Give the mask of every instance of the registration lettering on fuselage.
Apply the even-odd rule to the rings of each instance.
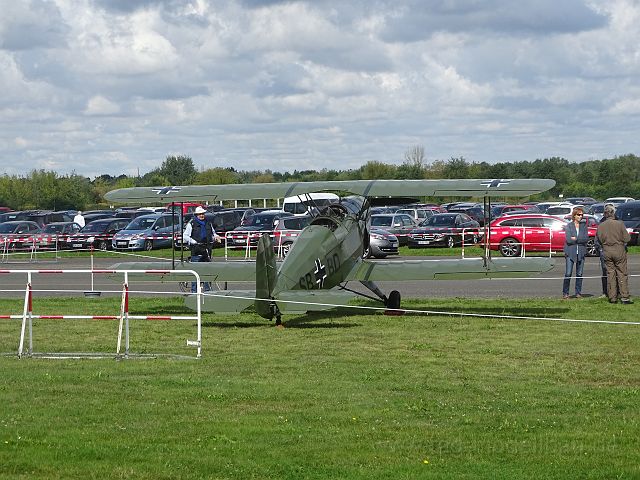
[[[334,253],[333,255],[329,256],[324,259],[318,258],[315,260],[313,268],[307,273],[299,279],[299,287],[306,290],[317,289],[321,289],[325,287],[331,287],[335,285],[327,285],[325,281],[338,271],[340,266],[340,259],[338,254]]]

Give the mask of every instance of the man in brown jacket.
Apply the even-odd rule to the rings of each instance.
[[[602,246],[604,259],[607,271],[607,292],[610,303],[617,303],[618,299],[617,296],[619,291],[621,304],[629,304],[633,303],[629,296],[626,244],[630,241],[631,237],[623,222],[615,219],[615,210],[612,206],[607,205],[604,210],[604,214],[605,220],[598,226],[597,235],[598,240]]]

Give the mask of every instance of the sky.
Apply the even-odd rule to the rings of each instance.
[[[310,1],[246,0],[0,0],[0,174],[25,175],[36,169],[88,176],[144,174],[160,165],[168,155],[189,155],[197,168],[232,167],[238,170],[284,171],[358,168],[370,161],[401,165],[405,152],[417,144],[424,147],[426,163],[462,156],[469,162],[513,162],[558,156],[577,162],[640,152],[640,0],[320,0]]]

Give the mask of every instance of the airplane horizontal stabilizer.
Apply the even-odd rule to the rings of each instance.
[[[224,281],[255,282],[256,265],[254,261],[247,262],[241,261],[226,262],[222,261],[218,261],[198,263],[186,263],[175,262],[175,268],[172,273],[168,273],[173,268],[172,262],[164,261],[159,262],[126,262],[113,265],[109,269],[135,270],[142,271],[139,273],[130,273],[129,277],[141,280],[150,281],[154,280],[163,282],[176,281],[185,281],[185,278],[176,278],[176,271],[183,270],[193,270],[198,272],[202,281]],[[167,273],[158,273],[154,274],[144,273],[152,270],[159,271],[167,271]],[[193,275],[185,273],[184,277],[188,276],[187,280],[193,279]]]
[[[453,279],[516,277],[526,277],[545,272],[553,268],[553,260],[548,257],[493,258],[486,262],[481,256],[476,258],[419,260],[404,260],[370,261],[364,260],[349,276],[347,280],[374,281],[391,281]]]
[[[304,291],[300,290],[283,292],[277,300],[281,313],[286,314],[304,313],[310,311],[323,311],[338,306],[347,304],[357,295],[351,292],[335,290]],[[256,294],[255,290],[227,290],[217,291],[206,292],[202,296],[202,312],[228,313],[241,312],[254,304]],[[196,310],[196,295],[190,295],[185,300],[185,305],[191,309]]]

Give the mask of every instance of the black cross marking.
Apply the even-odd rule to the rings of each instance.
[[[151,190],[157,193],[155,194],[161,195],[165,195],[175,191],[178,191],[182,188],[174,186],[169,186],[171,187],[154,188]]]
[[[321,258],[319,258],[315,260],[315,265],[316,269],[314,273],[315,275],[316,283],[320,289],[323,288],[324,282],[327,276],[326,272],[326,268],[322,263],[320,259]]]
[[[503,185],[507,185],[511,181],[509,180],[498,179],[494,179],[489,181],[481,182],[481,185],[485,186],[489,188],[497,188]]]

